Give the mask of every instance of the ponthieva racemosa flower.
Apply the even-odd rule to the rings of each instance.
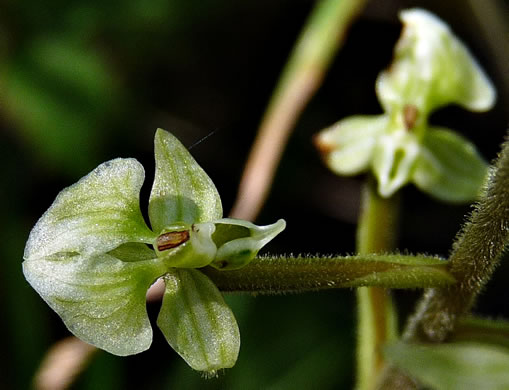
[[[140,210],[139,193],[144,180],[144,169],[136,159],[115,159],[102,164],[75,184],[63,190],[38,222],[30,234],[24,253],[23,271],[27,280],[53,310],[57,312],[71,332],[83,340],[116,355],[136,354],[149,348],[152,340],[152,331],[146,310],[146,292],[153,282],[162,276],[166,287],[157,323],[171,346],[196,370],[212,372],[218,369],[232,367],[237,359],[240,343],[239,329],[233,315],[216,286],[197,268],[211,266],[221,270],[237,269],[249,263],[263,246],[284,229],[285,223],[282,219],[272,225],[260,227],[246,221],[223,218],[221,200],[212,181],[178,140],[167,131],[157,130],[155,138],[156,173],[150,196],[148,213],[151,229],[146,224]]]
[[[315,140],[329,168],[340,175],[354,175],[371,169],[378,180],[378,192],[385,197],[389,197],[407,183],[412,182],[423,191],[441,200],[451,202],[466,202],[476,198],[486,177],[488,165],[478,153],[473,144],[455,132],[446,128],[428,125],[428,118],[432,111],[449,104],[457,104],[473,111],[482,111],[491,108],[495,100],[495,91],[490,81],[467,49],[452,33],[447,25],[435,16],[421,9],[412,9],[401,12],[400,18],[404,24],[403,32],[395,50],[395,57],[389,69],[380,74],[376,83],[377,96],[385,112],[375,116],[353,116],[342,120],[318,134]]]

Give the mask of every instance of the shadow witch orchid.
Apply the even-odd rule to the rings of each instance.
[[[116,355],[132,355],[148,349],[152,340],[152,331],[146,310],[146,292],[154,281],[162,276],[166,287],[157,323],[169,343],[193,369],[212,373],[219,369],[231,367],[236,363],[240,345],[239,330],[233,314],[214,283],[196,268],[210,266],[226,271],[240,268],[251,261],[262,247],[285,228],[283,219],[272,225],[259,227],[247,221],[223,218],[221,201],[214,184],[181,143],[170,133],[159,129],[155,136],[156,174],[149,201],[149,217],[152,230],[146,224],[139,208],[139,193],[144,180],[144,169],[136,159],[115,159],[102,164],[75,184],[63,190],[37,223],[30,234],[24,253],[23,271],[27,280],[53,310],[57,312],[71,332],[83,340]]]

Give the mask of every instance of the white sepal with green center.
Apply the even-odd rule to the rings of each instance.
[[[236,362],[240,346],[240,339],[239,330],[234,316],[216,286],[201,272],[191,269],[174,269],[163,278],[166,286],[161,309],[157,322],[167,341],[175,350],[193,369],[208,372],[212,375],[219,369],[232,367]]]
[[[153,231],[160,232],[168,226],[178,223],[185,223],[189,224],[213,221],[222,217],[222,207],[219,195],[213,182],[178,139],[168,132],[158,129],[156,133],[154,143],[156,168],[155,177],[149,200],[149,216]]]

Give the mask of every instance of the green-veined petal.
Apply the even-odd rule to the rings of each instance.
[[[479,154],[473,144],[458,134],[448,129],[435,127],[428,130],[423,139],[420,151],[413,174],[412,181],[423,191],[442,201],[453,202],[467,202],[475,200],[480,194],[488,172],[488,165]]]
[[[168,132],[158,128],[154,139],[155,148],[156,173],[149,204],[149,216],[153,230],[158,233],[167,226],[176,223],[188,223],[188,224],[211,221],[222,217],[222,207],[220,197],[214,184],[208,176],[178,139]]]
[[[196,269],[174,269],[165,276],[166,288],[160,313],[157,322],[168,342],[175,350],[193,369],[213,373],[220,369],[232,367],[236,361],[240,346],[240,336],[238,327],[233,314],[215,285],[211,282],[209,278]]]
[[[89,255],[107,252],[126,242],[152,242],[155,236],[148,228],[145,223],[139,207],[139,192],[144,180],[144,170],[140,163],[133,159],[122,159],[118,158],[102,164],[75,184],[61,191],[51,206],[39,220],[31,232],[25,249],[24,258],[29,259],[40,258],[61,252],[75,252]]]

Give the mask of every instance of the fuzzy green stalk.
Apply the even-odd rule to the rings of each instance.
[[[220,291],[230,293],[270,294],[297,293],[327,289],[348,288],[364,286],[376,286],[388,288],[420,288],[434,286],[443,286],[455,283],[455,279],[448,273],[448,262],[436,257],[420,255],[380,254],[369,254],[367,255],[345,256],[264,256],[256,258],[246,266],[237,270],[222,271],[211,267],[206,267],[201,269],[216,285]]]
[[[380,287],[365,287],[357,289],[358,305],[357,361],[357,381],[356,386],[357,390],[369,390],[374,389],[378,375],[384,367],[382,352],[383,345],[397,337],[396,312],[388,289]],[[382,198],[377,192],[375,180],[371,177],[365,183],[361,201],[361,211],[357,233],[357,249],[359,254],[378,253],[388,252],[394,249],[396,239],[398,211],[399,207],[398,195],[388,198]]]
[[[477,297],[491,277],[502,256],[504,250],[509,242],[509,134],[494,167],[491,172],[484,194],[456,239],[450,257],[450,272],[458,282],[454,285],[447,288],[435,289],[430,289],[425,292],[415,314],[409,321],[404,337],[405,341],[420,341],[443,342],[453,331],[459,317],[469,312],[474,304]]]

